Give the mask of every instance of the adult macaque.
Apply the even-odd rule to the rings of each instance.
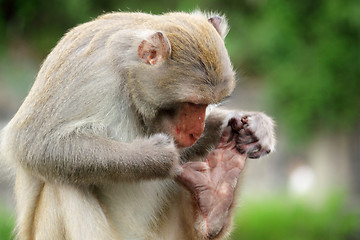
[[[63,37],[44,62],[28,96],[14,117],[1,133],[1,153],[16,167],[17,238],[23,240],[98,239],[179,239],[223,239],[230,232],[231,214],[239,178],[247,157],[257,158],[268,153],[274,149],[273,125],[271,119],[261,113],[236,112],[213,107],[232,93],[235,84],[234,73],[223,40],[228,30],[225,19],[196,12],[191,14],[181,13],[170,13],[159,16],[140,13],[110,13],[74,28]]]

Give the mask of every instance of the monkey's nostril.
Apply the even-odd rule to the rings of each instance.
[[[189,135],[191,140],[197,141],[200,137],[199,134],[194,134],[192,133]]]

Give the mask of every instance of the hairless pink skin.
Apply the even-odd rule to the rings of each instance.
[[[191,146],[200,138],[204,130],[205,124],[205,117],[206,109],[207,105],[201,104],[183,103],[180,107],[177,118],[176,116],[177,121],[175,124],[175,133],[171,135],[173,135],[176,143],[179,147],[183,148]]]
[[[237,133],[234,133],[230,125],[225,130],[216,149],[209,154],[204,162],[189,162],[182,165],[183,170],[177,178],[177,181],[185,187],[193,196],[197,210],[202,216],[205,223],[204,235],[211,239],[219,235],[222,230],[229,220],[229,210],[232,205],[235,191],[240,174],[245,165],[246,155],[238,152],[235,141]]]

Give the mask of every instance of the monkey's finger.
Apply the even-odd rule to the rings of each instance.
[[[244,128],[244,133],[247,135],[251,135],[255,136],[253,131],[248,127]]]
[[[261,147],[260,143],[256,142],[253,143],[245,145],[241,144],[236,145],[236,147],[239,153],[242,154],[249,154],[249,153],[258,151],[262,148]]]
[[[207,218],[208,234],[210,239],[215,238],[220,233],[227,221],[229,216],[228,215],[230,206],[231,206],[233,199],[233,194],[231,194],[227,196],[223,198],[222,198],[220,202],[214,206],[207,216]]]
[[[248,124],[248,116],[243,116],[241,119],[242,124],[245,124],[243,125]]]
[[[237,132],[241,129],[243,128],[243,124],[240,118],[234,117],[235,118],[231,118],[229,121],[229,124],[227,125],[231,126],[232,130],[236,132]]]
[[[204,184],[209,181],[208,180],[208,174],[206,174],[208,167],[209,166],[203,166],[208,164],[201,162],[192,162],[190,166],[188,163],[183,165],[183,170],[175,179],[187,188],[192,191],[194,189],[195,185],[200,185]]]
[[[207,234],[209,239],[213,239],[217,237],[220,233],[225,225],[228,214],[226,210],[224,211],[223,212],[223,208],[219,209],[214,209],[213,213],[207,219]]]
[[[229,126],[225,128],[221,136],[218,146],[215,148],[220,148],[224,146],[226,143],[230,142],[233,136],[232,132],[231,127],[229,127]]]
[[[244,155],[240,155],[237,153],[238,154],[234,154],[229,160],[225,161],[224,162],[224,167],[227,173],[232,169],[236,168],[243,169],[243,168],[245,164],[246,158],[248,156]]]
[[[249,136],[254,138],[257,139],[257,138],[254,133],[249,127],[247,127],[240,129],[238,132],[238,136],[242,138],[249,137]]]
[[[185,164],[184,163],[183,168],[193,169],[191,170],[195,171],[202,172],[209,170],[209,166],[208,163],[204,162],[189,162]]]
[[[261,150],[249,153],[248,156],[249,158],[254,159],[260,158],[262,156],[269,154],[271,151],[270,150],[262,149]]]
[[[222,185],[222,188],[226,189],[227,187],[228,191],[232,191],[234,190],[236,186],[240,175],[242,171],[242,169],[240,168],[233,168],[227,172]]]
[[[258,138],[254,137],[256,136],[251,135],[247,135],[243,136],[239,135],[236,139],[236,144],[242,144],[244,145],[256,142],[258,141]]]
[[[207,157],[206,160],[205,160],[210,168],[211,169],[215,168],[217,165],[220,158],[221,160],[221,156],[223,151],[219,150],[215,149],[217,150],[212,151]]]
[[[194,183],[196,180],[196,176],[190,172],[188,172],[182,171],[184,172],[175,178],[176,182],[177,182],[184,187],[189,191],[192,192],[194,192],[195,186],[194,188]]]

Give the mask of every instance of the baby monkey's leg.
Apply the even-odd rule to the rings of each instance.
[[[236,147],[236,132],[232,131],[231,125],[225,129],[225,130],[218,145],[214,151],[209,154],[204,162],[189,162],[182,165],[183,170],[176,179],[191,193],[197,209],[195,209],[200,219],[200,232],[208,238],[214,238],[219,235],[222,230],[226,227],[229,221],[230,209],[233,203],[234,195],[239,176],[245,165],[246,155],[239,153]]]

